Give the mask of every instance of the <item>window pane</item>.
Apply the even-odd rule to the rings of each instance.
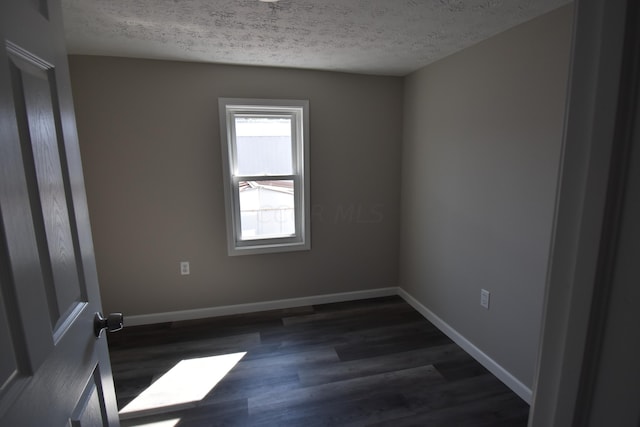
[[[261,117],[235,117],[237,168],[237,175],[289,175],[293,174],[292,161],[291,118]]]
[[[241,221],[241,240],[285,237],[289,237],[295,234],[294,195],[294,189],[293,180],[279,180],[275,181],[239,181],[239,194]]]

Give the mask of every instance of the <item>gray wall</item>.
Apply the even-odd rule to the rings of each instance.
[[[98,57],[71,56],[70,67],[103,304],[106,311],[118,310],[130,315],[212,307],[396,286],[398,276],[400,153],[402,122],[402,79],[334,73]],[[310,103],[311,196],[313,208],[312,251],[240,257],[227,257],[217,99],[221,97],[309,99]],[[191,276],[179,276],[179,261],[191,261]]]
[[[411,74],[405,81],[400,268],[400,286],[528,387],[532,385],[539,340],[542,305],[550,244],[562,136],[564,107],[568,70],[572,13],[572,6],[567,6],[517,27]],[[481,288],[491,291],[491,305],[488,311],[479,305]]]

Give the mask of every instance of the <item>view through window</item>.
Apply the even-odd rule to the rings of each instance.
[[[267,180],[239,181],[239,196],[241,232],[241,239],[256,239],[268,237],[286,237],[295,235],[295,215],[294,180],[278,178],[293,175],[292,138],[292,127],[291,118],[273,117],[239,117],[235,118],[237,161],[237,175],[242,176],[269,176],[275,178]]]

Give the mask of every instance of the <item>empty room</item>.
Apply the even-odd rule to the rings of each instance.
[[[217,426],[532,426],[597,425],[613,413],[620,426],[638,424],[637,383],[622,387],[622,378],[637,378],[638,338],[624,333],[637,292],[630,285],[639,275],[634,262],[624,263],[638,247],[633,218],[638,155],[632,148],[637,80],[634,17],[640,8],[627,1],[518,0],[514,1],[208,0],[173,1],[12,0],[3,6],[3,95],[3,132],[2,243],[2,340],[10,350],[2,361],[1,425],[110,425],[158,427]],[[611,389],[625,396],[613,402]]]

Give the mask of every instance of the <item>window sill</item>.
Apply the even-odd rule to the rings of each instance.
[[[254,255],[258,254],[279,253],[301,251],[307,251],[311,249],[310,242],[298,242],[294,243],[270,244],[263,244],[235,247],[228,247],[228,255],[231,256]]]

